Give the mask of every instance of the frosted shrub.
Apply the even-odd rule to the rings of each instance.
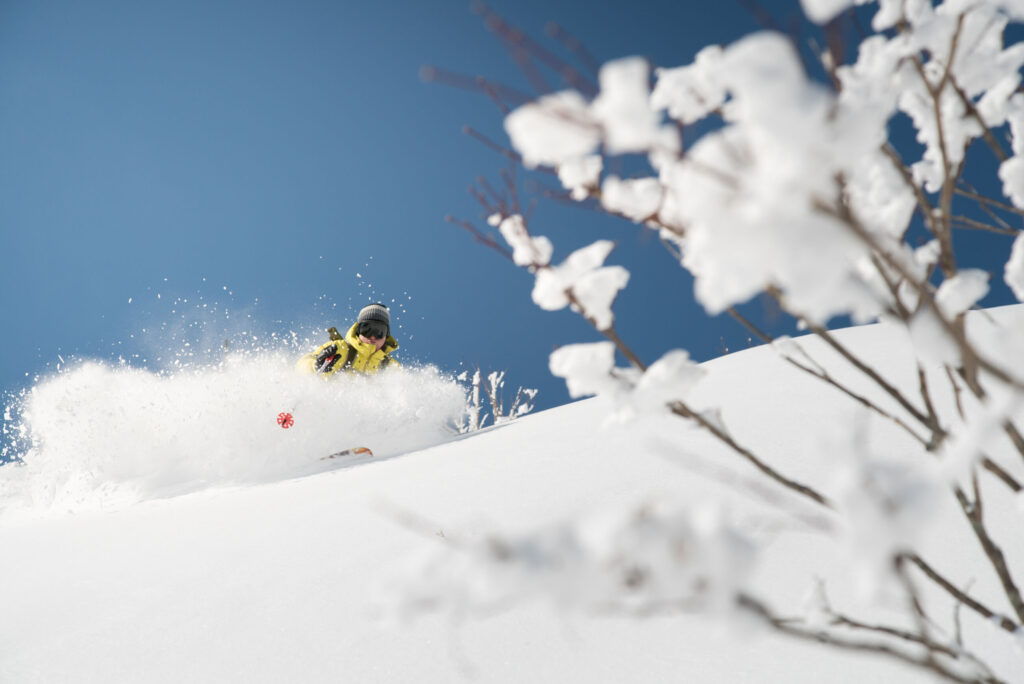
[[[1020,524],[994,519],[989,501],[1018,498],[1024,481],[1024,439],[1018,427],[1024,403],[1023,329],[991,324],[967,327],[966,315],[989,291],[988,273],[960,267],[955,247],[970,229],[1005,235],[1005,283],[1024,302],[1024,250],[1019,228],[1024,210],[1024,44],[1004,45],[1004,28],[1024,19],[1020,0],[880,0],[855,54],[845,62],[834,48],[818,49],[824,81],[811,79],[791,39],[770,30],[699,51],[692,64],[651,70],[646,61],[631,56],[601,66],[596,83],[581,84],[575,71],[562,69],[572,87],[506,111],[505,128],[518,159],[526,168],[553,171],[570,201],[582,202],[655,230],[695,281],[695,297],[711,315],[730,311],[763,341],[772,341],[733,310],[756,296],[768,296],[862,376],[856,387],[837,379],[794,340],[773,341],[785,362],[844,393],[854,405],[897,426],[909,446],[893,453],[870,453],[858,430],[837,431],[830,425],[806,425],[823,449],[849,463],[831,483],[805,483],[777,469],[767,455],[733,437],[718,411],[691,407],[688,397],[703,373],[684,350],[670,349],[648,368],[616,331],[613,303],[630,278],[623,266],[605,264],[613,244],[600,239],[554,264],[552,241],[532,233],[518,202],[478,195],[512,252],[473,228],[477,237],[535,275],[532,300],[545,310],[572,308],[607,338],[607,342],[564,345],[550,356],[551,373],[564,378],[572,396],[600,395],[610,398],[619,419],[665,412],[707,432],[775,489],[823,515],[822,531],[858,559],[865,586],[896,594],[904,617],[896,624],[866,622],[832,608],[819,590],[806,619],[783,617],[739,577],[725,582],[691,582],[701,567],[723,568],[710,558],[756,558],[755,544],[727,526],[700,528],[685,510],[635,526],[608,526],[598,541],[588,523],[498,542],[460,557],[513,596],[550,592],[575,605],[623,605],[637,586],[607,581],[610,561],[592,549],[615,547],[615,557],[638,562],[661,553],[657,573],[640,573],[668,589],[676,580],[773,628],[796,638],[892,657],[953,681],[1002,681],[960,632],[963,612],[1012,637],[1024,633],[1024,604],[1019,587],[1022,559],[1005,555],[998,537]],[[901,378],[918,378],[918,387],[880,372],[841,344],[825,326],[839,315],[860,323],[883,321],[905,329],[914,351]],[[956,552],[972,556],[976,574],[996,578],[995,593],[971,595],[967,578],[950,579],[918,550],[924,539],[936,537],[934,509],[950,501],[977,542]],[[869,3],[865,0],[802,0],[809,19],[822,25]],[[966,179],[986,157],[995,161],[997,196],[981,196]],[[625,154],[646,158],[647,170],[630,179],[609,174],[608,158]],[[956,604],[954,625],[946,625],[921,602],[924,588]],[[890,123],[899,116],[911,122],[920,146],[909,152],[890,136]],[[715,123],[684,149],[679,131],[705,119]],[[647,596],[668,603],[702,597],[669,589]],[[670,551],[677,538],[687,550],[687,565],[675,565]],[[616,368],[616,352],[630,363]],[[497,569],[493,549],[503,549]]]
[[[503,393],[506,372],[493,371],[484,378],[478,367],[472,375],[465,371],[456,378],[466,390],[466,411],[456,428],[459,433],[473,432],[486,426],[487,419],[491,418],[493,425],[500,425],[530,413],[534,407],[533,401],[538,390],[518,387],[511,404],[506,409]],[[485,412],[485,398],[490,407],[490,415]]]

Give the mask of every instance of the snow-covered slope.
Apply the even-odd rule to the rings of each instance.
[[[38,492],[0,514],[0,682],[452,682],[469,676],[485,682],[799,682],[928,681],[924,676],[897,663],[831,651],[696,615],[676,614],[640,619],[568,613],[543,597],[484,619],[461,619],[448,613],[401,621],[402,587],[414,580],[423,557],[445,552],[450,539],[526,531],[581,515],[624,509],[661,496],[700,506],[713,501],[740,512],[769,547],[754,581],[783,606],[798,606],[816,577],[835,578],[851,567],[850,558],[806,529],[757,528],[758,511],[802,505],[747,488],[753,471],[705,435],[672,418],[601,429],[608,405],[587,399],[441,445],[433,428],[413,427],[417,407],[401,408],[394,429],[405,434],[372,461],[332,464],[328,471],[302,475],[331,438],[328,415],[293,427],[294,448],[282,449],[277,426],[234,450],[226,443],[169,446],[167,453],[230,475],[209,481],[173,480],[187,495],[169,496],[167,486],[132,485],[154,455],[119,443],[136,470],[113,482],[124,496],[110,497],[99,473],[75,501]],[[843,454],[810,440],[800,427],[810,421],[833,423],[837,433],[861,425],[876,448],[898,450],[905,437],[888,425],[858,417],[848,400],[779,361],[772,350],[758,347],[710,362],[695,402],[720,406],[732,433],[770,456],[774,464],[833,493]],[[843,340],[884,366],[911,352],[903,340],[883,325],[840,332]],[[29,457],[25,466],[0,468],[0,480],[8,493],[61,485],[50,460],[37,470]],[[1021,682],[1022,654],[993,628],[986,638],[1004,677]],[[53,422],[74,421],[88,403],[68,385],[83,381],[72,373],[51,380],[69,405]],[[66,451],[64,457],[107,464],[104,473],[121,472],[102,438]],[[196,380],[168,378],[174,400],[203,404],[211,378],[188,390],[173,385]],[[88,392],[106,392],[112,402],[135,389],[102,376]],[[808,347],[838,374],[855,379],[855,373],[810,342]],[[990,577],[959,577],[955,564],[949,571],[993,598]],[[951,522],[945,534],[972,543],[958,522]],[[277,472],[267,465],[271,458],[298,459]],[[1016,307],[995,312],[1000,316],[1024,316]],[[259,476],[242,477],[250,459]],[[945,553],[939,561],[956,564],[956,554]],[[1024,553],[1018,537],[1009,555]],[[374,428],[382,442],[392,433]]]

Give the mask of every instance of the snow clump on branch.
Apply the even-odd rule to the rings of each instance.
[[[561,309],[568,305],[592,321],[598,330],[609,329],[614,319],[611,307],[619,291],[625,287],[629,278],[629,272],[620,266],[601,266],[615,245],[609,240],[599,240],[570,254],[562,264],[537,270],[533,301],[543,309],[552,311]]]
[[[1014,241],[1010,258],[1007,263],[1005,268],[1004,277],[1005,281],[1019,301],[1024,302],[1024,234],[1020,234]]]
[[[489,536],[473,540],[453,540],[457,553],[444,549],[426,554],[409,568],[400,580],[398,612],[411,616],[446,604],[464,615],[487,614],[527,600],[548,599],[562,610],[617,612],[629,613],[663,609],[665,605],[723,612],[730,611],[753,570],[754,547],[717,509],[692,510],[655,501],[629,510],[593,516],[580,522],[559,524],[518,535]]]
[[[563,163],[578,159],[592,152],[600,142],[600,131],[587,103],[581,95],[573,91],[565,91],[541,98],[536,102],[521,106],[507,116],[505,120],[505,128],[514,146],[522,156],[524,165],[529,169],[544,165],[558,167]]]
[[[999,170],[999,176],[1004,185],[1004,193],[1014,204],[1018,208],[1024,209],[1024,94],[1018,93],[1011,98],[1008,105],[1007,118],[1012,135],[1012,147],[1014,156],[1002,163]]]
[[[1020,492],[1020,464],[1006,455],[1024,454],[1024,320],[1019,313],[965,315],[989,294],[989,273],[961,265],[960,228],[978,228],[1013,237],[1024,202],[1024,42],[1004,46],[1007,22],[1024,20],[1024,0],[879,0],[872,24],[877,34],[862,38],[852,61],[828,48],[820,55],[831,83],[813,81],[789,37],[768,30],[698,52],[692,64],[654,71],[639,57],[608,62],[599,71],[599,93],[591,100],[571,90],[542,97],[507,114],[505,128],[526,167],[551,166],[571,197],[655,230],[693,279],[696,299],[713,315],[767,292],[785,312],[817,332],[823,356],[789,339],[775,342],[782,357],[840,391],[887,431],[869,436],[863,421],[836,425],[807,422],[808,452],[827,455],[833,478],[810,472],[806,484],[777,467],[771,434],[732,434],[708,397],[689,396],[706,371],[682,349],[672,349],[648,367],[614,329],[613,302],[630,277],[624,267],[604,265],[614,244],[602,239],[573,251],[561,264],[552,264],[552,243],[530,235],[523,217],[496,214],[490,219],[511,246],[513,262],[535,274],[533,301],[546,311],[570,307],[588,320],[608,341],[562,346],[549,356],[550,372],[565,379],[571,397],[599,395],[611,406],[608,422],[659,420],[666,412],[692,423],[772,482],[831,516],[817,528],[850,553],[849,568],[868,594],[897,600],[919,632],[860,624],[832,610],[821,591],[811,603],[809,623],[775,618],[766,604],[744,594],[743,578],[729,572],[744,566],[751,546],[724,526],[702,527],[694,512],[645,507],[611,525],[561,525],[520,536],[453,542],[461,553],[431,562],[417,576],[425,587],[411,602],[423,607],[453,600],[465,608],[502,606],[519,597],[549,596],[560,605],[636,610],[703,606],[704,593],[729,599],[778,629],[847,648],[842,626],[875,631],[881,651],[958,682],[961,663],[982,665],[977,681],[995,679],[960,641],[960,609],[954,617],[956,640],[948,643],[904,567],[908,561],[968,610],[987,620],[997,613],[921,559],[942,540],[948,505],[955,505],[981,543],[980,564],[991,565],[1016,616],[997,619],[1000,630],[1019,634],[1024,605],[1009,562],[996,543],[988,485]],[[857,324],[879,320],[902,327],[911,345],[863,354],[824,329],[835,317],[847,315]],[[973,148],[992,152],[1005,199],[974,191]],[[1017,235],[1002,276],[1017,298],[1024,302],[1024,237]],[[824,24],[863,0],[801,0],[810,19]],[[902,116],[911,121],[919,146],[908,145],[892,123]],[[790,511],[790,505],[765,487],[760,500]],[[909,653],[905,638],[924,648],[922,660]],[[633,174],[637,155],[646,155],[647,169]],[[697,134],[682,151],[682,127]],[[615,155],[632,155],[623,165],[606,161]]]
[[[506,241],[513,249],[513,261],[518,266],[538,267],[545,266],[549,263],[553,250],[550,240],[542,236],[535,238],[530,235],[526,228],[522,216],[517,214],[507,217],[500,221],[499,230]]]
[[[635,368],[619,368],[615,366],[615,345],[610,342],[565,345],[551,353],[549,366],[553,376],[565,378],[570,397],[603,396],[611,399],[617,407],[608,422],[627,422],[638,417],[669,411],[672,404],[686,398],[693,388],[706,375],[706,370],[690,359],[687,351],[679,349],[670,350],[642,373]]]
[[[999,169],[1009,198],[1024,207],[1024,95],[1015,94],[1024,60],[1024,43],[1002,48],[1002,34],[1009,18],[1024,15],[1020,2],[973,3],[882,0],[872,25],[881,32],[905,19],[907,30],[865,38],[854,63],[837,67],[838,94],[809,80],[788,38],[772,32],[755,33],[724,48],[713,45],[700,51],[691,65],[655,71],[656,87],[649,89],[647,61],[631,57],[607,63],[599,73],[600,92],[590,103],[572,90],[547,96],[510,113],[505,127],[527,166],[551,165],[575,200],[583,200],[598,190],[604,209],[632,220],[663,227],[663,237],[678,244],[684,265],[695,277],[696,298],[714,315],[773,287],[786,299],[787,308],[818,324],[842,314],[867,323],[897,303],[878,251],[897,264],[914,264],[914,252],[903,240],[918,201],[914,191],[937,192],[950,169],[963,161],[966,147],[985,130],[1010,122],[1014,153]],[[885,151],[888,123],[899,111],[910,117],[925,148],[921,159],[909,165],[910,178]],[[646,152],[657,176],[646,178],[604,178],[598,150],[605,154]],[[674,121],[687,125],[718,113],[726,125],[704,135],[682,157]],[[813,21],[824,22],[862,0],[804,0],[804,8]],[[938,97],[941,116],[936,122],[934,99]]]

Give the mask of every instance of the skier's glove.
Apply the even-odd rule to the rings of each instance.
[[[337,344],[331,344],[323,349],[316,357],[314,367],[318,373],[330,371],[339,358]]]

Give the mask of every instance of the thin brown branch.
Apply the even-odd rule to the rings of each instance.
[[[916,290],[919,297],[933,312],[938,323],[960,351],[963,367],[975,370],[970,373],[961,373],[971,390],[980,398],[984,398],[984,392],[974,379],[977,370],[983,370],[1001,382],[1017,390],[1024,390],[1024,382],[989,360],[979,354],[968,341],[962,324],[956,325],[947,320],[944,314],[939,310],[930,293],[927,284],[919,282],[900,260],[895,258],[881,246],[875,236],[866,229],[852,214],[847,207],[841,205],[837,208],[819,202],[818,209],[843,221],[864,244],[884,259],[886,264],[897,272]]]
[[[959,228],[984,231],[1009,236],[1016,236],[1021,231],[1010,228],[1004,228],[985,223],[963,216],[952,216],[951,221],[954,228]]]
[[[898,555],[893,560],[895,573],[906,592],[911,614],[914,618],[920,640],[927,648],[925,655],[926,662],[937,664],[935,657],[936,652],[943,652],[930,635],[929,619],[924,608],[918,591],[907,571],[905,559]]]
[[[999,479],[1012,491],[1019,494],[1024,489],[1021,484],[1003,468],[989,458],[986,457],[981,460],[982,467],[994,475]]]
[[[573,309],[578,312],[600,333],[612,342],[623,356],[636,368],[642,372],[646,372],[647,366],[643,362],[621,338],[618,334],[613,324],[604,329],[600,328],[597,323],[593,318],[586,315],[585,309],[580,302],[571,288],[565,293]]]
[[[956,272],[955,256],[953,250],[951,230],[949,223],[955,179],[947,145],[945,128],[942,113],[942,92],[953,65],[955,52],[963,22],[963,15],[959,15],[957,28],[951,41],[950,57],[945,66],[944,74],[938,86],[934,86],[929,80],[920,56],[914,55],[910,60],[929,94],[932,106],[932,113],[936,127],[937,141],[942,164],[943,182],[939,200],[940,220],[934,220],[930,228],[940,245],[940,265],[946,277],[953,277]]]
[[[901,419],[882,409],[865,397],[857,394],[836,380],[821,367],[814,369],[806,366],[789,356],[783,356],[784,359],[799,369],[834,387],[862,405],[901,427],[916,440],[923,445],[928,445],[927,441],[915,432]],[[775,340],[760,330],[739,313],[735,308],[729,307],[728,313],[756,336],[764,342],[770,344]]]
[[[985,140],[996,156],[1002,162],[1008,161],[1009,157],[998,141],[975,105],[967,95],[965,91],[956,83],[955,79],[950,78],[949,82],[954,91],[958,96],[970,115],[979,124],[982,129],[982,133]]]
[[[923,367],[918,363],[917,369],[918,373],[918,382],[921,396],[926,408],[928,420],[927,426],[932,434],[932,439],[928,447],[930,451],[938,448],[947,433],[941,426],[939,417],[934,407],[929,389],[927,376]]]
[[[456,218],[450,215],[446,215],[445,220],[450,223],[456,225],[470,233],[475,241],[496,251],[510,261],[513,261],[512,254],[495,240],[493,237],[485,234],[478,229],[472,224],[464,220]]]
[[[921,557],[915,554],[909,554],[905,557],[921,570],[926,576],[952,596],[955,600],[971,609],[985,619],[997,625],[1007,632],[1014,633],[1021,627],[1008,617],[996,613],[961,590],[944,577]]]
[[[1003,425],[1004,430],[1012,442],[1019,453],[1024,457],[1024,437],[1017,428],[1011,421],[1007,420]]]
[[[873,625],[865,623],[840,615],[835,615],[830,623],[834,626],[842,626],[855,630],[873,632],[889,636],[928,647],[950,657],[956,657],[959,653],[952,648],[928,640],[910,632],[882,625]]]
[[[513,60],[530,83],[538,95],[544,95],[553,92],[554,88],[550,85],[533,62],[529,51],[520,44],[509,40],[503,40],[506,49]]]
[[[759,329],[751,322],[733,307],[728,307],[727,312],[744,327],[764,343],[771,344],[774,340],[773,338]]]
[[[837,381],[820,366],[816,369],[809,368],[788,356],[783,356],[787,361],[799,369],[823,381],[837,389],[867,408],[875,412],[882,417],[892,421],[902,428],[916,440],[924,445],[929,444],[926,440],[916,433],[901,419],[880,408],[876,404],[865,397],[856,393]],[[745,327],[764,342],[769,343],[773,342],[772,338],[758,329],[737,311],[733,307],[727,311]],[[930,414],[934,417],[934,410]],[[937,425],[937,417],[934,421]]]
[[[484,176],[480,175],[477,179],[477,181],[484,190],[494,201],[499,207],[506,204],[506,200],[504,196],[499,195],[493,188]]]
[[[907,307],[904,303],[900,294],[900,285],[899,281],[891,276],[889,271],[877,254],[872,254],[870,258],[873,265],[885,284],[892,298],[892,303],[890,307],[890,313],[894,314],[898,319],[905,322],[910,319],[911,314]]]
[[[957,18],[957,25],[952,36],[949,54],[940,83],[934,89],[933,94],[941,94],[947,84],[951,82],[952,78],[952,68],[954,64],[959,43],[963,28],[965,16],[962,12]]]
[[[593,78],[597,79],[600,69],[600,64],[587,50],[583,43],[570,34],[560,25],[552,22],[547,25],[546,32],[555,40],[559,42],[572,54],[577,58],[590,73]]]
[[[462,132],[466,134],[480,142],[490,149],[515,162],[521,163],[521,157],[517,153],[510,149],[498,144],[491,140],[486,136],[469,126],[463,126]]]
[[[485,215],[489,215],[495,213],[496,211],[500,212],[501,208],[492,206],[486,196],[474,186],[470,186],[468,189],[469,192],[485,211]]]
[[[679,399],[668,404],[670,409],[674,414],[694,421],[749,462],[756,468],[771,479],[785,487],[828,508],[833,507],[827,498],[812,488],[786,477],[764,462],[752,452],[735,441],[732,437],[713,422],[700,413],[692,409]]]
[[[539,84],[544,80],[532,64],[526,65],[530,60],[534,60],[555,72],[570,87],[591,96],[597,93],[597,86],[564,60],[553,53],[532,38],[524,31],[510,24],[483,2],[474,2],[472,10],[482,17],[486,27],[500,39],[518,62],[522,60],[521,67],[526,66],[534,73],[527,74],[531,81]],[[549,92],[550,89],[544,81],[542,86],[548,89],[537,92]],[[578,50],[582,50],[582,46],[573,39]]]
[[[532,217],[534,211],[538,205],[538,199],[535,197],[531,197],[530,202],[526,209],[523,213],[523,217],[524,221],[528,222]]]
[[[955,488],[955,495],[978,540],[996,572],[1004,591],[1016,615],[1019,622],[1024,622],[1024,601],[1011,573],[1002,550],[991,537],[982,519],[980,505],[976,502],[971,502],[960,488]]]
[[[570,192],[562,188],[558,188],[538,182],[534,179],[528,179],[525,190],[540,195],[542,198],[558,202],[567,206],[572,206],[593,212],[598,212],[602,214],[607,213],[605,209],[598,204],[592,201],[588,201],[589,197],[582,200],[577,200],[573,198]],[[592,192],[590,197],[594,197]]]
[[[934,234],[936,230],[934,224],[935,220],[934,207],[921,188],[914,182],[912,173],[894,148],[889,143],[885,143],[881,149],[883,153],[892,163],[894,167],[903,179],[906,186],[914,193],[919,209],[930,232]]]
[[[510,163],[509,168],[501,170],[501,175],[506,188],[510,194],[511,200],[511,208],[513,214],[522,214],[515,175],[516,163]]]
[[[815,369],[805,366],[792,357],[784,356],[785,360],[794,366],[833,387],[869,410],[874,412],[883,418],[891,421],[901,428],[925,448],[929,447],[929,441],[917,433],[904,421],[879,407],[867,398],[854,392],[836,380],[823,369]]]
[[[880,655],[920,668],[950,681],[966,684],[977,684],[979,680],[975,678],[968,678],[948,668],[932,657],[933,650],[940,650],[942,646],[929,641],[926,645],[928,656],[918,657],[881,641],[860,641],[842,638],[825,630],[802,627],[796,621],[777,616],[762,602],[748,595],[741,594],[737,598],[738,606],[759,618],[778,632],[797,639],[826,645],[842,650]],[[981,681],[999,681],[990,678]]]
[[[918,634],[887,625],[871,624],[845,616],[835,611],[824,596],[824,586],[820,587],[824,601],[823,612],[828,616],[830,626],[841,627],[856,631],[863,631],[883,635],[927,647],[954,659],[964,653],[962,648],[955,649],[931,640],[926,629],[921,629]],[[903,560],[898,556],[895,561],[902,580],[909,585],[910,580],[903,567]],[[914,608],[919,619],[927,619],[920,608],[920,604],[916,597],[916,591],[911,589],[912,599],[915,604]]]
[[[1001,228],[1007,231],[1012,231],[1015,235],[1019,230],[1014,228],[995,211],[995,209],[986,202],[978,201],[978,207]],[[961,177],[957,188],[954,189],[954,194],[959,195],[963,195],[963,188],[967,188],[971,191],[977,193],[971,184],[966,181]]]
[[[837,341],[826,328],[810,322],[802,318],[809,329],[817,335],[862,373],[866,375],[895,400],[916,420],[925,426],[929,426],[929,419],[919,409],[909,402],[898,389],[881,376],[875,369],[869,366],[858,358],[843,345]]]
[[[1024,210],[1018,208],[1013,206],[984,196],[974,191],[957,188],[954,193],[975,200],[980,204],[989,206],[1021,216],[1024,216]]]
[[[419,76],[422,81],[429,83],[438,83],[470,92],[491,92],[503,102],[516,105],[523,104],[532,100],[533,96],[515,88],[477,76],[462,74],[431,65],[427,65],[420,68]]]
[[[961,419],[965,419],[965,413],[962,398],[963,389],[957,379],[951,367],[947,366],[945,368],[946,373],[951,385],[954,397],[954,402],[957,412]]]
[[[802,495],[827,508],[833,507],[824,496],[812,488],[786,477],[768,465],[752,452],[735,441],[727,432],[698,412],[694,411],[680,399],[669,403],[669,409],[678,416],[692,420],[744,458],[770,478],[785,487]],[[585,311],[571,289],[566,294],[572,306],[597,330],[615,344],[616,348],[641,372],[645,372],[647,367],[619,336],[613,325],[601,330],[596,321],[585,315]]]
[[[487,94],[500,110],[503,116],[508,116],[512,110],[504,101],[499,94],[486,79],[479,77],[478,81],[481,87],[481,90]]]

